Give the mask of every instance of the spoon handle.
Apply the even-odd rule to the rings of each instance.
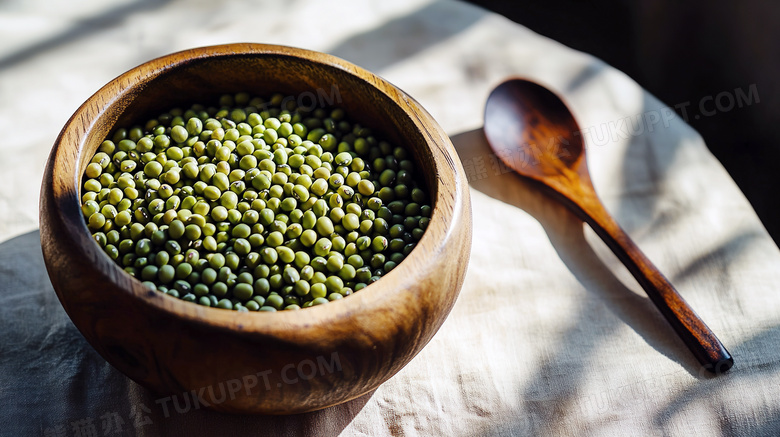
[[[593,197],[586,202],[577,202],[575,209],[622,262],[634,277],[700,363],[710,372],[721,374],[733,366],[733,358],[716,336],[694,311],[669,281],[644,254],[606,210],[593,192]]]

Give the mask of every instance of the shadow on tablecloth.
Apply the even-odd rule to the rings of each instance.
[[[165,396],[158,396],[133,382],[103,360],[86,341],[69,319],[58,300],[47,275],[40,247],[40,235],[37,230],[0,243],[0,376],[0,391],[5,402],[0,411],[1,434],[10,436],[115,435],[124,436],[147,435],[154,436],[239,435],[278,436],[289,435],[336,436],[349,424],[371,398],[373,392],[347,403],[320,411],[290,416],[259,416],[231,415],[183,405],[178,413],[167,400],[169,415],[165,416],[163,406]]]
[[[660,353],[683,364],[691,372],[697,374],[700,366],[690,354],[685,346],[648,298],[635,293],[620,282],[598,257],[585,238],[583,222],[563,206],[540,191],[536,186],[513,173],[494,175],[489,171],[487,177],[470,181],[471,187],[489,196],[522,209],[539,221],[546,231],[553,246],[567,267],[585,288],[599,297],[620,320],[632,328]],[[490,157],[494,156],[486,141],[482,128],[452,136],[452,140],[462,160],[471,160],[481,156],[489,168]],[[579,344],[581,339],[572,335],[567,337],[572,344]],[[561,344],[560,348],[568,348],[572,345]]]
[[[482,128],[452,136],[452,141],[464,165],[485,164],[484,176],[469,179],[471,188],[499,201],[520,208],[540,222],[552,245],[567,268],[587,291],[599,299],[584,302],[570,329],[553,348],[558,351],[545,359],[535,377],[521,388],[521,395],[526,411],[516,422],[501,423],[483,432],[487,435],[502,435],[522,429],[529,435],[568,434],[566,426],[585,409],[595,409],[609,416],[610,400],[598,398],[593,403],[583,402],[577,388],[585,383],[586,377],[572,360],[572,349],[583,362],[598,361],[599,341],[609,341],[610,332],[616,328],[604,320],[593,321],[588,314],[590,305],[604,305],[617,316],[614,320],[631,328],[659,353],[680,364],[685,371],[694,377],[695,383],[676,392],[665,386],[666,381],[652,381],[659,386],[645,387],[645,381],[638,381],[636,397],[654,399],[655,408],[646,412],[656,429],[671,431],[677,419],[705,405],[720,418],[719,428],[729,435],[768,435],[780,425],[780,410],[771,405],[756,406],[746,403],[744,407],[761,417],[759,421],[726,412],[735,408],[733,396],[751,386],[756,378],[767,377],[778,372],[778,349],[775,345],[780,337],[780,326],[773,326],[741,343],[728,346],[736,361],[736,366],[726,374],[715,377],[703,369],[649,299],[625,286],[597,255],[585,237],[583,222],[558,203],[544,194],[532,183],[509,171],[498,171],[490,164],[495,157],[487,144]],[[739,253],[755,235],[738,234],[707,255],[707,259]],[[684,281],[703,261],[697,259],[672,280]],[[592,338],[595,331],[575,329],[578,325],[598,322],[602,338]],[[583,425],[588,429],[594,430],[608,424],[595,422]],[[736,296],[729,297],[726,292],[716,291],[719,299],[737,300]],[[624,206],[619,212],[624,216],[631,216]]]
[[[589,293],[597,297],[582,304],[582,309],[576,314],[567,333],[559,337],[561,341],[552,348],[554,352],[541,363],[534,379],[522,389],[522,397],[528,411],[524,421],[543,435],[562,431],[555,425],[566,412],[578,410],[577,388],[583,384],[585,376],[579,369],[580,362],[598,361],[599,343],[608,340],[608,336],[619,326],[605,326],[610,323],[600,319],[598,331],[578,327],[591,325],[588,307],[592,305],[604,305],[617,316],[614,320],[630,327],[660,354],[681,363],[687,371],[700,378],[699,365],[649,299],[627,288],[601,261],[585,238],[583,222],[558,203],[545,195],[532,184],[511,172],[492,171],[491,161],[494,157],[481,128],[456,135],[452,139],[462,162],[469,166],[476,161],[484,164],[487,171],[480,177],[470,179],[471,188],[498,200],[522,209],[541,223],[552,245],[567,268]],[[594,332],[598,332],[602,338],[594,338]],[[492,434],[500,431],[492,428],[488,433]]]

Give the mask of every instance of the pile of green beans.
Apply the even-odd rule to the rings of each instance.
[[[415,166],[407,149],[375,138],[370,129],[348,120],[342,108],[305,110],[275,94],[268,100],[242,93],[222,96],[215,106],[194,105],[185,110],[176,107],[143,125],[117,129],[101,146],[85,169],[81,210],[92,236],[108,256],[150,288],[200,305],[243,311],[271,311],[303,308],[338,300],[373,283],[400,263],[420,240],[430,220],[431,207],[415,176]]]

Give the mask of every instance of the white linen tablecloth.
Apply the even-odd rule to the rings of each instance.
[[[747,201],[695,131],[625,75],[586,54],[572,50],[494,14],[454,1],[152,1],[74,1],[13,0],[0,4],[0,345],[0,434],[9,436],[198,435],[398,435],[402,436],[543,435],[777,435],[780,431],[780,296],[780,254]],[[335,54],[383,76],[417,99],[451,135],[470,179],[474,221],[473,248],[465,284],[452,313],[430,344],[405,368],[376,391],[351,402],[314,413],[283,417],[227,415],[196,408],[165,414],[160,399],[112,368],[89,346],[64,313],[45,274],[37,232],[38,196],[43,166],[56,135],[76,108],[102,85],[138,63],[181,49],[230,42],[262,42],[296,46]],[[725,344],[736,360],[734,369],[714,377],[702,370],[622,265],[580,220],[500,166],[487,148],[481,132],[483,105],[492,87],[513,74],[538,79],[565,97],[576,115],[588,145],[588,161],[596,189],[609,210]]]

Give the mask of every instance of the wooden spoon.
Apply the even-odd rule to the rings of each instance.
[[[611,216],[597,197],[587,169],[583,140],[572,113],[557,95],[539,84],[524,79],[513,79],[503,83],[493,90],[486,104],[484,130],[490,146],[504,163],[521,175],[538,182],[591,227],[625,265],[704,368],[714,373],[724,372],[733,366],[733,358],[714,334],[698,316],[671,284],[641,251]]]

